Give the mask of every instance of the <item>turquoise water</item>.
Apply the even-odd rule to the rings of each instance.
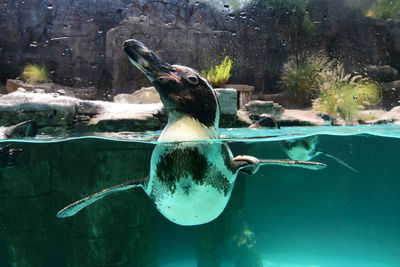
[[[283,127],[279,129],[272,129],[268,128],[260,129],[236,128],[230,128],[220,129],[220,140],[225,141],[235,141],[246,142],[256,138],[256,141],[276,141],[318,135],[349,136],[360,135],[367,135],[386,137],[400,138],[400,125],[379,125],[347,126],[337,126],[333,127],[329,126],[311,127]],[[151,131],[147,132],[138,132],[96,133],[95,135],[73,136],[51,136],[38,134],[35,138],[15,139],[4,140],[1,142],[39,142],[44,143],[62,141],[73,141],[79,139],[86,139],[90,138],[101,139],[116,141],[131,141],[148,143],[153,144],[157,144],[157,138],[161,131]]]
[[[56,212],[66,205],[88,194],[135,177],[142,177],[148,173],[150,156],[159,132],[110,134],[99,136],[52,137],[42,136],[32,139],[2,141],[2,145],[10,144],[15,148],[22,149],[15,162],[15,167],[0,170],[0,266],[195,266],[200,250],[196,248],[201,240],[207,240],[214,257],[224,266],[234,266],[244,249],[238,250],[236,245],[243,225],[253,234],[252,247],[248,249],[250,257],[257,258],[267,267],[400,267],[400,169],[398,153],[400,149],[400,126],[385,125],[352,127],[295,127],[272,130],[221,129],[222,139],[228,142],[234,155],[245,154],[263,158],[287,158],[279,141],[318,135],[319,139],[318,147],[341,159],[359,172],[355,172],[322,154],[312,160],[327,163],[327,168],[319,171],[275,166],[262,167],[255,175],[239,174],[231,200],[225,212],[213,223],[203,227],[184,227],[173,224],[159,214],[143,192],[126,191],[107,197],[71,218],[62,220],[55,218]]]

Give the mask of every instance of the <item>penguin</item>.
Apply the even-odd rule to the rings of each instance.
[[[358,171],[337,157],[327,152],[323,151],[318,148],[319,140],[318,136],[310,136],[308,137],[300,138],[285,140],[281,141],[280,143],[283,149],[283,150],[290,159],[295,160],[303,161],[307,161],[311,160],[320,155],[324,155],[328,157],[333,159],[344,166],[357,173]]]
[[[67,206],[57,213],[58,219],[72,216],[89,205],[112,193],[135,188],[142,188],[151,199],[160,213],[174,223],[187,226],[205,224],[217,218],[225,208],[231,195],[238,172],[255,173],[261,165],[275,165],[301,167],[315,170],[323,168],[327,165],[316,162],[306,162],[287,160],[260,160],[252,156],[242,155],[234,157],[227,144],[218,140],[218,132],[220,112],[219,102],[211,85],[199,72],[189,67],[178,65],[172,65],[162,60],[142,43],[131,38],[123,43],[122,48],[131,63],[144,73],[157,90],[168,116],[168,122],[159,137],[150,160],[150,171],[148,176],[141,179],[131,180],[90,195]]]

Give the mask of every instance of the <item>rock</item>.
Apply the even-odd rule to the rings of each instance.
[[[42,5],[36,0],[17,5],[3,5],[4,12],[0,13],[2,24],[0,40],[2,47],[0,63],[2,67],[1,79],[17,77],[26,62],[39,61],[48,67],[55,82],[61,82],[67,86],[106,88],[115,90],[112,94],[131,92],[149,84],[131,68],[127,68],[129,63],[120,51],[121,39],[136,38],[153,45],[161,56],[172,63],[179,63],[199,69],[208,68],[212,60],[220,60],[219,54],[226,54],[235,59],[235,76],[232,81],[258,85],[257,91],[265,87],[266,91],[273,91],[283,63],[299,46],[314,50],[325,48],[330,51],[332,58],[341,58],[345,63],[366,62],[388,64],[389,60],[398,63],[398,57],[392,57],[391,51],[399,52],[399,23],[394,21],[383,24],[365,17],[360,10],[349,9],[343,2],[321,1],[309,4],[307,9],[311,20],[319,23],[314,23],[312,32],[305,32],[303,27],[293,27],[289,25],[302,25],[303,16],[294,16],[287,6],[280,8],[271,8],[266,1],[257,1],[253,4],[245,6],[241,11],[229,13],[224,9],[215,9],[200,1],[183,1],[179,0],[159,1],[116,1],[96,0],[95,4],[85,1],[75,1],[73,5],[63,1],[53,1],[50,9]],[[303,36],[299,40],[294,35]]]
[[[159,21],[149,23],[141,21],[140,14],[137,16],[130,16],[120,23],[120,25],[108,31],[106,41],[106,64],[111,67],[112,81],[112,87],[115,93],[131,92],[147,86],[151,85],[147,78],[128,61],[120,46],[124,41],[131,38],[135,38],[149,45],[149,48],[154,51],[164,60],[173,64],[178,62],[183,65],[191,67],[195,69],[201,69],[208,65],[211,59],[218,58],[218,51],[209,45],[209,40],[215,38],[222,41],[222,35],[229,35],[222,32],[214,32],[211,28],[206,25],[202,25],[201,33],[200,31],[184,24],[176,24],[172,25]]]
[[[36,121],[32,121],[29,121],[23,122],[13,126],[8,127],[5,131],[4,133],[7,139],[8,138],[17,138],[32,137],[36,136],[38,128]]]
[[[40,126],[48,126],[71,125],[76,112],[77,99],[65,96],[60,96],[56,97],[48,94],[26,93],[16,91],[16,92],[0,97],[0,125],[10,126],[29,120],[34,120]]]
[[[225,84],[224,87],[227,88],[232,88],[236,89],[237,92],[238,104],[239,109],[243,109],[247,103],[251,101],[252,95],[255,89],[255,87],[253,86],[242,84]]]
[[[250,114],[249,116],[250,118],[254,123],[248,127],[251,129],[256,129],[264,127],[273,128],[280,128],[279,121],[278,123],[277,119],[270,114],[262,113],[264,114]]]
[[[11,93],[17,91],[18,88],[22,88],[28,91],[32,91],[34,90],[34,86],[27,84],[20,80],[7,79],[6,81],[6,85],[5,90],[6,88],[7,93]]]
[[[6,144],[8,145],[0,146],[0,169],[3,169],[15,167],[16,163],[17,156],[22,152],[22,149],[16,149],[12,148],[11,144]]]
[[[387,112],[381,109],[371,109],[367,110],[364,110],[360,111],[358,120],[359,124],[380,124],[388,122],[383,118],[386,114]]]
[[[11,93],[18,90],[20,87],[26,91],[38,93],[56,93],[60,95],[64,95],[86,100],[102,100],[100,99],[108,100],[110,96],[103,94],[100,90],[93,87],[83,88],[75,88],[64,86],[51,82],[34,84],[35,85],[28,84],[23,82],[19,80],[7,79],[6,86],[7,93]]]
[[[392,108],[390,111],[385,114],[384,114],[378,119],[383,120],[390,122],[392,122],[397,125],[400,125],[400,106],[399,106]]]
[[[163,106],[161,103],[155,104],[124,104],[110,103],[103,106],[103,110],[100,114],[93,117],[89,122],[90,129],[96,131],[118,132],[121,131],[134,131],[157,130],[163,128],[161,116],[163,118]]]
[[[248,127],[253,123],[250,118],[249,113],[249,112],[245,110],[239,109],[237,113],[237,118],[235,127]]]
[[[226,115],[235,115],[236,117],[237,109],[237,93],[236,89],[232,88],[214,88],[215,91],[220,104],[220,106],[221,114]]]
[[[366,67],[365,72],[369,78],[376,81],[381,83],[384,82],[388,82],[393,81],[397,78],[398,74],[398,71],[394,68],[388,65],[379,66],[373,65],[369,65],[371,66]]]
[[[8,94],[0,97],[0,126],[10,126],[28,120],[33,120],[42,133],[55,135],[64,134],[76,131],[82,132],[97,131],[103,132],[108,131],[116,132],[123,131],[132,131],[159,130],[166,124],[167,118],[165,115],[162,103],[148,104],[124,104],[100,101],[81,100],[66,96],[61,96],[55,93],[52,94],[14,91],[14,93]],[[29,128],[23,128],[20,124],[20,135]],[[3,134],[4,139],[8,136]]]
[[[5,88],[5,85],[1,84],[0,85],[0,96],[4,94],[7,94],[7,92]]]
[[[396,81],[385,83],[382,86],[382,104],[385,109],[385,110],[389,110],[396,106],[400,105],[400,80],[396,80]]]
[[[313,110],[309,109],[302,110],[296,109],[285,109],[285,110],[280,116],[278,119],[280,126],[323,126],[324,124],[324,120],[316,114]]]
[[[43,94],[46,92],[44,91],[46,90],[42,89],[36,88],[38,89],[35,89],[31,92],[35,93],[39,93]]]
[[[251,115],[252,113],[259,114],[267,113],[277,117],[284,111],[284,108],[278,104],[274,103],[275,102],[269,101],[254,100],[245,105],[245,108]]]
[[[228,127],[232,127],[235,125],[237,117],[237,93],[236,89],[230,88],[217,88],[215,89],[216,95],[220,104],[220,127],[226,128]]]
[[[57,93],[59,93],[61,95],[65,95],[66,93],[67,92],[63,89],[59,89],[58,91],[57,89]]]
[[[161,103],[160,97],[158,93],[154,87],[144,87],[139,90],[138,90],[131,94],[119,94],[115,96],[114,96],[113,100],[115,103],[132,104],[146,104],[157,103]]]

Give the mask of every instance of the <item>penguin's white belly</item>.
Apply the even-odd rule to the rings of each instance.
[[[230,151],[226,144],[211,142],[202,143],[194,142],[185,142],[173,144],[160,144],[155,147],[152,156],[149,182],[145,189],[146,193],[152,198],[158,210],[167,218],[175,223],[183,225],[196,225],[206,223],[213,220],[221,214],[225,207],[230,197],[237,173],[230,164],[232,156]]]
[[[211,221],[218,217],[223,211],[227,204],[231,194],[231,190],[225,194],[210,185],[197,185],[190,179],[180,179],[180,181],[177,185],[175,192],[173,194],[169,193],[165,193],[155,202],[158,210],[168,219],[175,223],[182,225],[197,225],[206,223]]]
[[[303,147],[293,147],[290,149],[285,151],[289,158],[293,160],[307,161],[312,159],[315,155],[313,150],[307,149]]]

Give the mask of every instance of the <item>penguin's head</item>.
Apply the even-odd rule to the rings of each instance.
[[[198,121],[208,127],[218,127],[219,115],[219,105],[215,94],[207,79],[198,72],[188,67],[177,65],[172,65],[162,60],[143,44],[137,40],[131,39],[124,42],[122,46],[131,63],[144,73],[157,90],[169,116],[179,114],[185,116],[190,116]]]

